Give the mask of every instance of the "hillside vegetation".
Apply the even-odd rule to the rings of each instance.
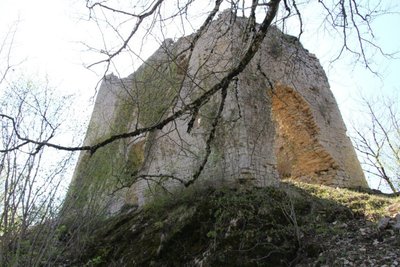
[[[286,182],[277,187],[245,189],[238,188],[234,189],[228,188],[217,189],[193,187],[174,194],[160,194],[157,199],[141,209],[134,208],[112,218],[90,230],[86,237],[87,242],[77,248],[72,246],[57,257],[58,264],[66,266],[376,266],[396,266],[400,264],[400,232],[395,226],[394,214],[399,213],[400,197],[390,196],[369,192],[363,192],[298,183]],[[387,224],[382,226],[382,220],[385,216],[393,218]],[[64,240],[59,242],[61,248],[68,241]]]

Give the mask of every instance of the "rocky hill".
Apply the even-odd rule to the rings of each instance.
[[[191,187],[172,195],[163,193],[140,209],[126,210],[98,225],[92,227],[85,236],[69,235],[67,229],[60,233],[59,239],[60,253],[56,253],[50,262],[58,266],[398,266],[400,262],[400,198],[372,192],[362,192],[301,183],[283,183],[277,187],[271,187],[244,189]]]

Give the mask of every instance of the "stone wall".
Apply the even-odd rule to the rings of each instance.
[[[327,143],[328,138],[324,134],[314,116],[310,105],[298,92],[289,87],[281,85],[276,85],[271,95],[272,99],[272,112],[275,119],[277,128],[276,145],[276,152],[278,172],[281,178],[289,178],[314,183],[335,186],[344,186],[348,187],[367,186],[358,161],[352,149],[350,140],[344,133],[336,129],[335,133],[330,133],[330,137],[336,138]],[[323,104],[324,109],[319,111],[323,114],[329,112],[330,115],[328,123],[340,121],[341,117],[337,118],[332,117],[332,112],[328,111],[332,108],[326,103]],[[333,108],[337,108],[334,104]]]
[[[295,37],[282,34],[277,28],[271,27],[261,47],[244,71],[233,80],[229,86],[221,118],[215,130],[215,137],[210,146],[210,155],[196,183],[210,185],[225,184],[238,185],[249,184],[264,186],[277,184],[280,178],[290,178],[315,183],[344,187],[367,186],[365,179],[351,143],[346,134],[346,129],[324,72],[317,58],[304,49]],[[193,35],[180,38],[175,43],[167,39],[157,52],[134,73],[127,78],[121,79],[111,75],[106,77],[100,88],[85,143],[93,144],[112,135],[152,125],[188,104],[219,81],[237,61],[244,49],[241,34],[246,26],[245,20],[240,18],[232,19],[230,13],[226,13],[214,22],[197,42],[193,50],[189,49]],[[222,98],[218,92],[197,112],[192,129],[187,130],[193,114],[186,114],[162,128],[131,139],[126,139],[100,149],[91,157],[83,152],[76,168],[73,181],[84,194],[89,192],[104,196],[102,205],[112,213],[118,211],[125,205],[143,204],[148,197],[161,188],[169,190],[191,179],[200,167],[206,154],[206,143]],[[71,194],[80,195],[71,189]]]

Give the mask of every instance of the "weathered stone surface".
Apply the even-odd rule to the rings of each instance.
[[[291,178],[309,182],[342,187],[368,187],[366,182],[333,95],[330,90],[327,78],[317,58],[304,49],[295,37],[282,34],[278,29],[272,26],[260,49],[246,68],[229,86],[221,119],[217,125],[215,138],[211,144],[211,152],[197,182],[212,185],[220,183],[229,184],[251,184],[262,186],[277,184],[280,178]],[[166,40],[156,53],[133,74],[123,80],[111,75],[107,76],[100,87],[85,143],[93,144],[112,135],[153,125],[192,101],[219,81],[237,61],[244,49],[242,39],[246,21],[239,18],[232,20],[229,13],[225,13],[199,38],[190,56],[190,43],[193,36],[183,37],[176,41]],[[83,151],[76,169],[70,194],[86,203],[91,197],[83,197],[79,194],[99,194],[103,196],[100,206],[107,207],[111,213],[117,211],[123,206],[142,204],[148,195],[162,187],[168,189],[191,179],[199,169],[206,153],[206,143],[221,101],[221,94],[217,93],[198,112],[190,132],[187,128],[193,114],[187,114],[158,130],[133,138],[120,141],[100,149],[91,157]]]
[[[387,228],[391,219],[390,217],[385,217],[379,220],[377,228],[380,230],[383,230]]]
[[[394,221],[392,227],[397,230],[400,230],[400,213],[398,214],[396,214],[396,215],[393,221]]]

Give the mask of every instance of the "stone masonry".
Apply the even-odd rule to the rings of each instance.
[[[305,49],[295,37],[283,34],[276,27],[271,27],[260,49],[243,72],[232,81],[228,90],[221,118],[215,130],[215,138],[211,144],[208,159],[196,183],[211,185],[223,184],[264,186],[277,184],[279,180],[289,178],[313,183],[344,187],[368,187],[344,124],[324,71],[316,57]],[[246,21],[225,12],[219,19],[214,21],[197,42],[191,54],[189,48],[193,35],[180,38],[175,42],[168,40],[133,74],[122,80],[111,74],[105,77],[99,91],[85,141],[86,144],[94,144],[110,136],[153,125],[195,99],[219,81],[236,62],[244,49],[242,40]],[[218,92],[194,116],[188,113],[161,129],[145,133],[134,138],[125,139],[100,149],[92,156],[83,151],[76,167],[70,195],[84,203],[91,199],[88,194],[103,195],[101,206],[113,214],[125,205],[140,205],[157,190],[169,190],[191,179],[199,169],[206,154],[206,143],[222,98]],[[189,122],[193,122],[193,126],[188,130]]]

